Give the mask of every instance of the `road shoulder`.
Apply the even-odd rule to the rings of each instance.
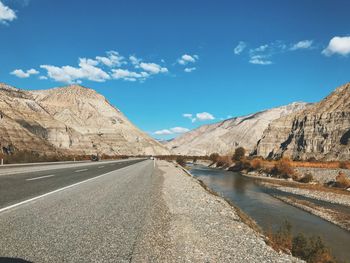
[[[157,213],[162,214],[158,220],[164,220],[166,222],[162,229],[158,233],[153,236],[153,242],[157,242],[157,239],[161,240],[161,246],[155,246],[157,252],[150,258],[146,261],[159,262],[277,262],[298,262],[299,260],[287,255],[278,253],[268,246],[260,235],[244,223],[242,221],[233,207],[221,198],[213,195],[208,192],[200,185],[198,181],[185,174],[180,168],[176,168],[173,164],[163,161],[157,161],[158,168],[163,172],[162,195],[158,200],[165,203],[158,207]],[[155,231],[151,233],[157,233],[158,229]],[[159,252],[163,252],[160,257]],[[135,260],[136,263],[141,261]]]

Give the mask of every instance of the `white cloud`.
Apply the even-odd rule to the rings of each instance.
[[[272,64],[272,61],[267,59],[266,56],[262,55],[254,55],[250,57],[249,63],[257,65],[268,65]]]
[[[188,128],[180,127],[173,127],[175,128],[171,128],[170,131],[176,134],[179,134],[184,133],[189,131],[189,130]]]
[[[183,70],[187,73],[188,73],[192,72],[196,70],[196,67],[192,67],[190,68],[186,68]]]
[[[162,129],[164,130],[159,130],[154,132],[155,135],[169,135],[173,134],[170,130],[166,129]]]
[[[101,63],[109,67],[119,67],[126,63],[126,61],[124,61],[125,58],[115,51],[111,51],[107,52],[107,57],[96,56],[96,60],[100,63]]]
[[[172,127],[174,128],[159,130],[154,132],[155,135],[164,135],[181,134],[189,131],[189,129],[182,127]]]
[[[21,69],[17,69],[13,71],[10,74],[14,75],[20,78],[28,78],[32,75],[40,74],[39,73],[38,71],[34,69],[30,69],[26,71],[24,71]]]
[[[193,115],[194,114],[186,113],[182,115],[184,118],[188,118],[189,119],[193,122],[197,121],[196,120],[195,116],[194,118]]]
[[[257,48],[253,49],[252,52],[262,52],[266,51],[269,47],[269,45],[267,44],[263,45],[262,45]]]
[[[168,71],[168,69],[159,65],[155,63],[147,63],[141,62],[139,65],[142,69],[150,73],[151,74],[167,73]]]
[[[241,54],[246,47],[247,46],[245,42],[241,41],[240,41],[236,47],[234,49],[234,53],[237,55]]]
[[[334,54],[339,54],[344,56],[348,56],[346,55],[350,54],[350,36],[342,37],[336,36],[331,39],[326,49],[323,50],[322,53],[323,54],[327,56],[330,56]]]
[[[42,80],[46,80],[49,79],[45,76],[39,76],[39,79]]]
[[[115,79],[123,79],[127,81],[129,81],[144,80],[150,76],[147,72],[142,72],[138,73],[123,69],[113,69],[112,72],[112,77]]]
[[[178,59],[178,63],[182,65],[187,65],[189,63],[195,63],[199,58],[199,56],[197,55],[191,55],[185,54],[180,58]]]
[[[185,118],[187,118],[193,122],[198,121],[196,120],[202,121],[209,120],[213,120],[216,118],[213,115],[207,112],[201,112],[203,113],[198,113],[194,115],[190,113],[186,113],[182,115]]]
[[[182,117],[188,118],[192,118],[193,116],[193,114],[186,113],[182,115],[184,116]]]
[[[142,82],[144,81],[153,75],[169,72],[167,68],[155,63],[148,63],[142,62],[142,60],[133,55],[126,59],[116,51],[108,51],[106,56],[97,56],[94,58],[79,58],[78,67],[68,65],[64,66],[57,66],[49,64],[46,64],[39,66],[47,71],[47,76],[40,76],[39,79],[49,78],[59,82],[68,83],[80,83],[84,80],[88,80],[92,81],[101,82],[112,79],[122,79],[128,81],[138,81]],[[16,74],[21,77],[26,77],[35,73],[17,70],[10,74]],[[134,71],[127,68],[121,68],[121,66],[126,64],[131,65],[137,70]],[[104,69],[109,68],[109,71]]]
[[[203,113],[198,113],[196,114],[196,118],[201,121],[209,120],[213,120],[216,118],[213,115],[207,112],[201,112]]]
[[[311,40],[303,40],[296,43],[291,44],[287,44],[283,41],[277,40],[278,41],[269,42],[271,43],[261,45],[255,48],[250,49],[248,54],[249,56],[249,63],[257,65],[269,65],[273,64],[272,57],[279,54],[284,54],[284,53],[302,49],[312,49],[313,47],[313,41]]]
[[[70,66],[59,67],[51,65],[41,65],[40,67],[47,70],[48,77],[58,82],[71,83],[77,82],[79,80],[86,79],[92,81],[103,82],[111,78],[108,74],[100,68],[96,67],[96,63],[94,60],[83,58],[79,58],[79,68]]]
[[[137,68],[139,68],[139,65],[142,60],[133,55],[128,57],[130,58],[129,59],[132,64]]]
[[[15,11],[10,8],[7,6],[5,6],[0,0],[0,23],[4,23],[6,24],[11,21],[12,21],[17,18]]]
[[[293,51],[301,49],[308,49],[312,47],[313,41],[311,40],[302,40],[304,41],[300,41],[294,44],[293,46],[289,49]]]

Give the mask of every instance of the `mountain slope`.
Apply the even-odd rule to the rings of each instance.
[[[283,116],[303,109],[309,105],[305,103],[292,103],[292,104],[259,112],[257,113],[241,117],[237,117],[213,124],[202,126],[179,137],[166,144],[169,149],[175,154],[190,155],[208,155],[215,152],[222,154],[230,154],[234,152],[235,148],[242,146],[248,150],[249,152],[253,150],[256,144],[271,121]]]
[[[32,91],[26,91],[13,88],[0,83],[0,110],[3,116],[0,122],[1,147],[11,146],[17,149],[26,149],[41,152],[60,152],[68,154],[107,154],[111,155],[118,154],[134,155],[153,154],[167,154],[168,150],[163,146],[138,129],[117,109],[110,104],[104,97],[93,90],[76,85],[46,90]]]
[[[320,102],[300,112],[286,116],[272,122],[269,127],[265,132],[257,147],[257,155],[274,158],[275,157],[288,156],[294,159],[302,159],[315,158],[319,160],[350,160],[350,82],[340,87]]]

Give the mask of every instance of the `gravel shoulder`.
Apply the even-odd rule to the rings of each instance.
[[[154,207],[155,219],[147,228],[144,242],[141,242],[136,250],[140,252],[132,261],[137,262],[302,262],[288,255],[278,253],[266,244],[262,236],[242,222],[234,208],[221,198],[211,194],[204,189],[197,180],[186,175],[180,168],[176,168],[173,164],[163,161],[158,161],[157,165],[162,174],[162,192],[157,194],[160,204]],[[148,251],[143,244],[148,243],[154,248],[153,254],[141,251]],[[161,220],[163,223],[157,227],[158,222],[157,217],[166,220]]]

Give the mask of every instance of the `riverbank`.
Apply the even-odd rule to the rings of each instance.
[[[157,161],[159,172],[158,176],[162,182],[161,193],[157,194],[158,205],[155,205],[154,210],[150,216],[154,216],[153,225],[147,226],[146,231],[144,246],[152,246],[153,255],[141,253],[135,259],[139,262],[149,261],[156,262],[303,262],[291,256],[277,252],[267,245],[263,236],[245,224],[239,216],[237,211],[222,198],[214,195],[205,190],[197,180],[189,176],[179,167],[165,161]]]
[[[308,212],[312,214],[320,217],[348,231],[350,231],[350,215],[330,208],[326,208],[309,201],[303,200],[293,197],[287,196],[289,197],[278,195],[274,195],[274,197],[289,204]]]

